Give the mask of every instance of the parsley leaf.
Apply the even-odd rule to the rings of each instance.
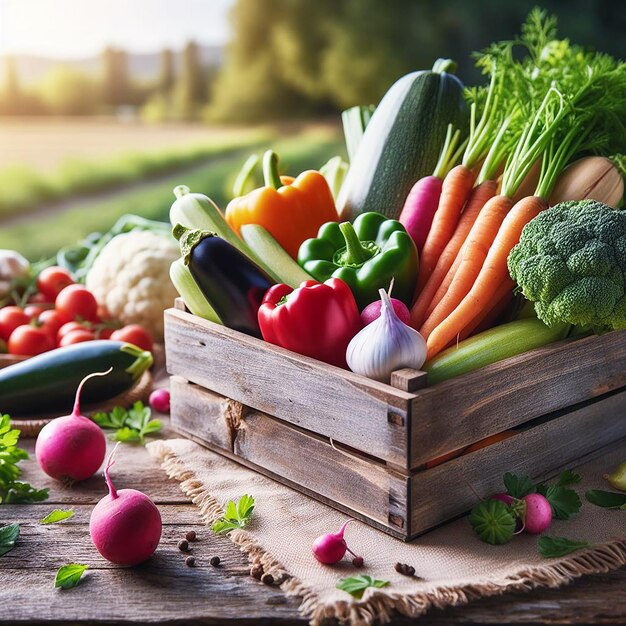
[[[537,486],[537,491],[547,499],[552,508],[553,515],[556,519],[567,520],[579,512],[582,505],[581,499],[576,491],[559,485],[561,484],[547,486],[542,484]]]
[[[38,490],[27,483],[19,480],[22,471],[18,466],[19,461],[27,459],[28,455],[26,451],[18,447],[20,431],[11,427],[9,416],[0,414],[0,503],[27,503],[45,500],[48,496],[48,489]]]
[[[212,526],[212,531],[218,534],[228,532],[232,530],[245,527],[251,519],[254,510],[255,502],[252,496],[245,494],[236,502],[232,500],[227,502],[225,509],[224,515],[215,521]]]
[[[69,589],[76,587],[79,583],[84,572],[88,569],[88,565],[78,564],[71,563],[63,566],[57,571],[55,579],[54,588]]]
[[[503,480],[507,493],[512,497],[520,499],[527,495],[536,491],[536,488],[532,480],[527,475],[519,476],[509,472],[508,472],[504,474]]]
[[[16,523],[14,523],[0,528],[0,557],[12,550],[20,534],[20,526]]]
[[[157,432],[161,429],[161,422],[157,419],[151,419],[151,410],[149,406],[145,406],[141,401],[136,401],[129,410],[117,405],[110,413],[99,412],[92,415],[92,420],[103,429],[115,429],[112,439],[123,442],[145,444],[145,436],[149,434]]]
[[[50,524],[56,523],[63,520],[71,518],[74,514],[74,510],[65,510],[55,509],[42,519],[40,523],[45,525]]]
[[[348,593],[356,599],[361,599],[366,589],[371,587],[376,588],[382,588],[390,585],[389,581],[374,579],[368,575],[361,575],[359,576],[346,578],[339,580],[336,586],[337,589],[342,590]]]
[[[621,508],[626,507],[626,493],[622,493],[599,490],[588,490],[585,495],[586,499],[591,503],[597,506],[605,508]]]
[[[589,542],[583,541],[572,540],[562,537],[552,537],[545,535],[540,537],[538,544],[539,553],[546,558],[552,558],[561,557],[581,549],[589,546]]]

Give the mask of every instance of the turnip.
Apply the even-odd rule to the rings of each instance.
[[[382,301],[379,299],[367,305],[361,313],[361,319],[364,326],[369,324],[379,318],[381,314],[382,305]],[[394,298],[390,298],[391,303],[398,318],[405,324],[410,325],[410,312],[407,306],[401,301]]]
[[[497,500],[501,501],[508,506],[510,506],[514,503],[515,499],[506,492],[500,492],[492,495],[489,499]]]
[[[159,543],[162,530],[161,514],[151,499],[143,493],[134,489],[123,489],[117,492],[110,478],[109,471],[114,462],[114,456],[117,449],[117,445],[109,457],[104,472],[105,479],[109,492],[93,509],[90,520],[90,533],[92,541],[101,555],[110,562],[122,565],[135,565],[144,561],[153,554]]]
[[[100,468],[106,453],[106,438],[101,428],[89,419],[80,414],[80,397],[84,385],[91,377],[108,375],[111,369],[106,372],[92,373],[84,378],[77,389],[74,408],[71,414],[63,417],[57,418],[45,425],[39,434],[36,442],[35,453],[38,463],[44,472],[53,478],[60,480],[84,480],[92,476]]]
[[[548,529],[552,519],[552,509],[550,503],[543,495],[536,493],[531,493],[522,498],[525,504],[524,519],[524,529],[527,533],[534,534],[539,534]]]
[[[354,556],[353,562],[356,566],[361,567],[364,560],[349,549],[344,538],[345,528],[354,520],[350,519],[345,522],[337,533],[330,533],[319,536],[314,542],[312,547],[312,551],[316,559],[322,563],[327,564],[332,564],[336,563],[342,559],[347,551]]]

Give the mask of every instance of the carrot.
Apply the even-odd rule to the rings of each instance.
[[[470,291],[489,253],[490,248],[507,214],[513,205],[512,201],[504,196],[495,196],[486,203],[471,230],[461,253],[461,259],[449,289],[445,295],[418,331],[426,340],[430,334],[462,301]]]
[[[515,204],[503,221],[480,272],[469,292],[458,306],[430,334],[427,341],[428,355],[429,359],[436,355],[484,309],[490,305],[503,281],[508,277],[507,260],[511,250],[519,241],[523,227],[548,206],[547,201],[540,196],[529,196]],[[490,201],[511,204],[510,199],[499,196]]]
[[[457,165],[444,177],[439,204],[421,254],[420,261],[420,266],[416,293],[420,293],[435,267],[440,256],[453,234],[464,206],[472,189],[475,180],[472,170],[463,165]]]
[[[497,183],[493,181],[485,181],[472,190],[469,198],[452,237],[441,254],[432,273],[428,278],[426,283],[413,306],[411,312],[411,321],[414,328],[419,328],[428,316],[427,311],[437,290],[452,266],[476,219],[485,203],[496,194]]]

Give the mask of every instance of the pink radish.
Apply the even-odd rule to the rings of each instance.
[[[533,493],[522,497],[525,504],[524,523],[524,529],[527,533],[534,534],[539,534],[548,529],[551,523],[552,517],[552,511],[551,506],[547,499],[542,495],[537,493]]]
[[[379,299],[367,305],[361,313],[361,319],[364,326],[369,324],[379,318],[381,314],[382,300]],[[401,301],[394,298],[390,298],[394,310],[399,319],[405,324],[410,325],[410,312],[407,306]]]
[[[499,500],[508,506],[510,506],[516,500],[507,493],[503,492],[499,492],[489,497],[490,500]]]
[[[166,414],[170,413],[170,393],[168,389],[160,388],[162,389],[157,389],[152,392],[149,397],[149,403],[152,408],[157,411]]]
[[[316,559],[322,563],[327,564],[332,564],[336,563],[342,559],[347,551],[355,557],[353,561],[356,566],[361,567],[364,560],[349,549],[344,538],[344,532],[349,523],[355,521],[350,519],[345,522],[337,533],[330,533],[319,536],[314,542],[312,547],[312,551]]]
[[[109,373],[111,369],[106,372],[92,373],[84,378],[77,389],[74,408],[70,415],[54,419],[42,428],[36,441],[35,452],[36,458],[42,470],[48,475],[58,480],[84,480],[92,476],[100,468],[106,453],[106,438],[101,428],[89,419],[81,415],[80,408],[80,398],[83,387],[87,380],[96,376],[103,376]]]
[[[91,515],[89,528],[92,541],[99,552],[108,561],[121,565],[135,565],[148,559],[155,551],[159,543],[162,530],[162,522],[159,510],[150,498],[140,491],[133,489],[116,490],[109,476],[109,471],[114,462],[114,458],[119,442],[109,457],[104,472],[109,494],[102,498],[94,508]]]
[[[442,188],[442,179],[437,176],[431,175],[422,178],[415,183],[407,197],[399,219],[415,243],[419,254],[421,252],[431,227],[434,215],[438,207]]]

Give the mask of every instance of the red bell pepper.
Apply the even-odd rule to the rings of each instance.
[[[362,327],[359,311],[351,290],[341,279],[332,278],[323,283],[312,280],[304,282],[296,289],[284,284],[273,285],[266,293],[258,312],[258,319],[263,338],[268,342],[339,367],[347,368],[346,359],[346,349],[351,339]]]

